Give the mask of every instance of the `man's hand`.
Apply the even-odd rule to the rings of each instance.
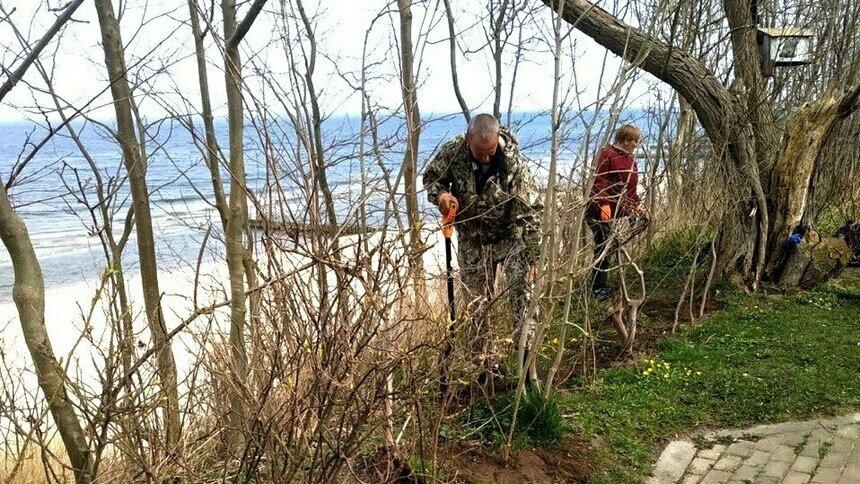
[[[457,198],[446,192],[444,192],[439,195],[438,200],[438,207],[440,212],[443,216],[447,216],[452,206],[459,206]]]

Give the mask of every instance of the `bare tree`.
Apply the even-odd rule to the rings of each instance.
[[[92,481],[92,464],[89,446],[74,407],[67,393],[65,373],[55,357],[45,324],[45,290],[41,267],[32,245],[26,225],[14,211],[7,195],[7,183],[0,182],[0,238],[10,255],[15,273],[13,296],[19,314],[25,341],[35,364],[39,385],[45,394],[50,410],[58,429],[74,472],[76,482],[83,483]],[[9,76],[0,88],[0,102],[9,93],[38,58],[40,54],[69,20],[83,1],[77,0],[69,4],[14,71],[9,72]]]
[[[731,183],[734,205],[726,209],[719,232],[718,251],[723,272],[739,272],[751,288],[757,288],[768,261],[781,245],[776,242],[786,235],[786,227],[801,217],[794,205],[804,206],[794,197],[773,197],[777,193],[796,193],[795,184],[805,185],[809,171],[803,160],[814,156],[820,149],[819,144],[784,149],[780,154],[777,125],[771,105],[766,99],[756,43],[755,19],[751,15],[749,0],[724,0],[723,5],[731,35],[735,78],[734,87],[728,88],[698,60],[686,52],[629,26],[593,4],[583,0],[574,0],[564,6],[563,18],[615,54],[628,59],[643,55],[642,68],[670,85],[690,103],[718,155]],[[807,128],[789,126],[789,138],[819,137],[828,132],[831,121],[857,108],[856,87],[847,93],[820,100],[811,112],[797,112],[798,119],[816,119],[814,134]],[[784,176],[798,169],[803,173],[793,177]],[[555,7],[555,0],[543,0],[547,6]]]
[[[244,154],[244,124],[242,90],[242,67],[239,46],[265,4],[267,0],[255,0],[243,20],[237,23],[235,0],[222,0],[225,46],[225,82],[226,86],[229,134],[229,169],[231,177],[229,200],[229,211],[225,232],[225,240],[230,281],[231,298],[230,341],[231,365],[230,399],[231,445],[241,445],[247,422],[244,401],[247,389],[248,361],[245,339],[246,311],[245,296],[245,259],[248,254],[243,238],[248,222],[247,193]]]
[[[45,305],[44,283],[40,266],[24,223],[14,212],[8,198],[5,186],[0,183],[0,238],[9,252],[15,271],[15,283],[13,295],[19,314],[25,341],[35,364],[40,386],[43,390],[74,471],[76,482],[85,483],[92,481],[91,457],[86,438],[65,387],[66,377],[55,357],[45,325],[44,309]]]
[[[455,19],[452,10],[450,0],[443,0],[445,9],[449,34],[449,52],[452,82],[454,91],[464,117],[468,124],[471,117],[469,108],[461,92],[459,83],[456,58],[457,58],[457,35],[454,22]]]
[[[417,166],[418,150],[421,132],[421,120],[418,102],[414,70],[414,58],[412,36],[412,13],[411,8],[412,0],[398,0],[398,4],[400,23],[400,40],[401,84],[404,110],[406,121],[407,136],[402,168],[405,185],[405,191],[407,219],[410,227],[410,250],[412,254],[410,266],[416,285],[420,300],[426,300],[424,281],[423,255],[420,228],[422,224],[419,212],[417,185]]]
[[[149,192],[146,182],[146,159],[137,138],[132,108],[132,93],[129,86],[119,25],[110,0],[95,0],[102,37],[105,62],[109,76],[117,123],[117,133],[130,183],[134,213],[144,301],[148,321],[153,340],[160,349],[157,359],[166,424],[166,443],[168,449],[173,449],[179,442],[182,433],[178,397],[176,367],[170,343],[166,338],[167,330],[160,301],[161,297],[158,281],[158,265],[156,261]]]

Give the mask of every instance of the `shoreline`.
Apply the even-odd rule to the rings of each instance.
[[[101,280],[83,278],[78,283],[45,288],[45,325],[56,358],[64,363],[71,362],[68,375],[78,375],[84,384],[98,383],[99,370],[91,361],[101,362],[99,353],[111,336],[102,302],[90,309]],[[159,290],[163,294],[162,307],[169,332],[196,310],[229,299],[229,280],[226,262],[221,259],[201,263],[197,289],[197,308],[193,303],[195,267],[190,264],[159,271]],[[24,341],[17,309],[9,293],[9,300],[0,300],[0,349],[6,352],[6,364],[15,372],[32,370],[32,360]],[[211,325],[214,332],[228,332],[229,305],[191,323],[171,340],[180,380],[187,375],[200,348],[196,339],[197,327]],[[444,240],[439,229],[424,230],[424,237],[428,248],[423,255],[429,302],[435,306],[443,304],[445,276]],[[135,271],[125,281],[133,314],[135,337],[138,348],[150,348],[149,332],[143,312],[141,276]],[[359,240],[359,236],[343,236],[346,258],[354,258],[354,254],[348,247]],[[301,257],[288,253],[282,258],[294,267],[300,267]],[[95,346],[81,335],[85,334],[91,338]],[[456,255],[456,234],[453,241]]]

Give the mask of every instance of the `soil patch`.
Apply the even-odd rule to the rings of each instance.
[[[441,450],[442,455],[456,470],[455,482],[567,482],[572,483],[587,482],[591,469],[586,457],[588,451],[586,443],[569,434],[558,446],[551,448],[540,447],[520,449],[515,452],[509,462],[505,463],[499,456],[498,449],[488,448],[478,445],[471,446],[463,443],[452,443]]]

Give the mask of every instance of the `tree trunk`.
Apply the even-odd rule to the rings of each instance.
[[[181,431],[177,385],[176,368],[160,303],[160,295],[148,190],[146,183],[146,161],[142,156],[136,135],[130,100],[132,95],[128,83],[124,57],[124,50],[118,23],[110,0],[95,0],[100,25],[106,66],[108,70],[117,123],[118,138],[122,148],[124,162],[128,173],[134,211],[144,303],[150,330],[156,347],[160,348],[157,358],[157,367],[163,396],[162,407],[165,413],[167,451],[175,448],[180,439]]]
[[[785,149],[777,161],[773,174],[770,196],[772,217],[769,250],[769,270],[782,256],[782,242],[791,232],[793,227],[800,223],[805,211],[817,157],[837,116],[838,98],[829,94],[817,102],[804,105],[789,120],[786,131]]]
[[[679,95],[678,98],[680,113],[677,124],[677,130],[675,138],[670,144],[667,162],[667,174],[668,182],[667,193],[670,206],[676,206],[681,198],[683,188],[681,166],[681,161],[689,143],[689,138],[694,134],[695,124],[695,115],[688,101]]]
[[[503,45],[502,35],[507,15],[509,0],[503,0],[497,12],[490,12],[490,20],[492,23],[492,53],[494,64],[494,72],[495,76],[494,91],[493,114],[497,119],[501,120],[501,114],[500,109],[501,105],[502,85],[502,67]],[[495,3],[491,1],[490,6],[491,9],[495,7]],[[493,17],[494,13],[498,17]]]
[[[718,244],[723,272],[740,271],[749,285],[756,288],[762,270],[767,232],[767,209],[765,193],[759,175],[756,134],[748,120],[747,97],[729,91],[701,62],[689,54],[660,41],[624,23],[599,7],[585,0],[572,0],[564,5],[562,16],[566,21],[612,52],[632,62],[638,62],[641,68],[668,84],[690,103],[725,168],[735,204],[727,208],[720,230],[721,238]],[[555,8],[556,0],[541,0],[550,7]],[[749,59],[748,48],[744,43],[742,57]],[[748,35],[735,41],[739,44],[749,41]],[[766,120],[766,113],[759,115]]]
[[[245,343],[246,299],[245,277],[250,277],[245,268],[250,266],[250,257],[243,238],[248,222],[246,174],[244,160],[244,116],[243,112],[241,59],[239,45],[265,4],[267,0],[254,0],[242,22],[237,24],[235,0],[223,0],[222,5],[225,45],[225,82],[227,98],[229,153],[229,169],[231,178],[225,235],[226,255],[230,283],[231,305],[231,318],[229,342],[231,356],[230,379],[230,429],[228,433],[233,450],[238,450],[245,442],[247,419],[245,403],[248,387],[248,359]]]
[[[219,168],[220,148],[217,141],[214,126],[214,117],[212,113],[204,46],[203,41],[204,36],[199,23],[197,0],[188,0],[192,30],[195,41],[195,54],[197,63],[198,77],[201,99],[201,116],[204,124],[206,152],[204,158],[210,173],[215,205],[220,217],[222,228],[226,233],[230,210],[228,202],[225,196]],[[248,237],[248,245],[245,249],[243,260],[244,273],[247,287],[257,287],[256,274],[253,262],[253,251],[250,245],[252,237]],[[252,330],[259,326],[260,293],[254,293],[249,298],[250,318]]]
[[[410,243],[410,251],[409,262],[412,275],[416,283],[416,288],[420,300],[425,300],[425,293],[422,243],[421,238],[421,220],[419,212],[417,189],[417,163],[418,149],[421,131],[421,122],[414,73],[414,66],[413,47],[411,30],[412,24],[411,0],[398,0],[400,21],[401,84],[407,130],[407,142],[403,160],[403,170],[407,211],[407,219],[409,223]]]
[[[9,202],[4,184],[0,183],[0,237],[9,253],[15,275],[14,279],[13,298],[19,313],[24,338],[35,365],[39,386],[45,394],[51,414],[56,424],[74,472],[76,483],[91,483],[91,454],[87,444],[87,440],[65,388],[65,376],[61,366],[55,358],[45,325],[44,314],[45,300],[44,283],[41,268],[30,240],[26,225],[14,212]]]
[[[195,51],[201,100],[201,116],[204,124],[206,153],[205,159],[212,183],[216,209],[219,213],[223,228],[226,228],[229,210],[222,183],[220,178],[219,161],[220,150],[218,145],[214,127],[214,118],[212,114],[204,46],[203,41],[204,35],[201,29],[198,14],[198,0],[188,0],[192,30],[195,44]]]
[[[226,256],[230,283],[231,311],[229,344],[231,357],[229,390],[230,394],[230,444],[236,451],[243,445],[246,432],[245,395],[247,379],[247,353],[245,345],[245,332],[246,312],[244,276],[244,230],[247,218],[247,210],[245,189],[246,181],[244,158],[242,87],[241,60],[237,43],[230,42],[237,30],[235,0],[223,0],[222,4],[225,44],[225,81],[227,98],[229,150],[229,169],[231,177],[227,221],[225,232]]]

